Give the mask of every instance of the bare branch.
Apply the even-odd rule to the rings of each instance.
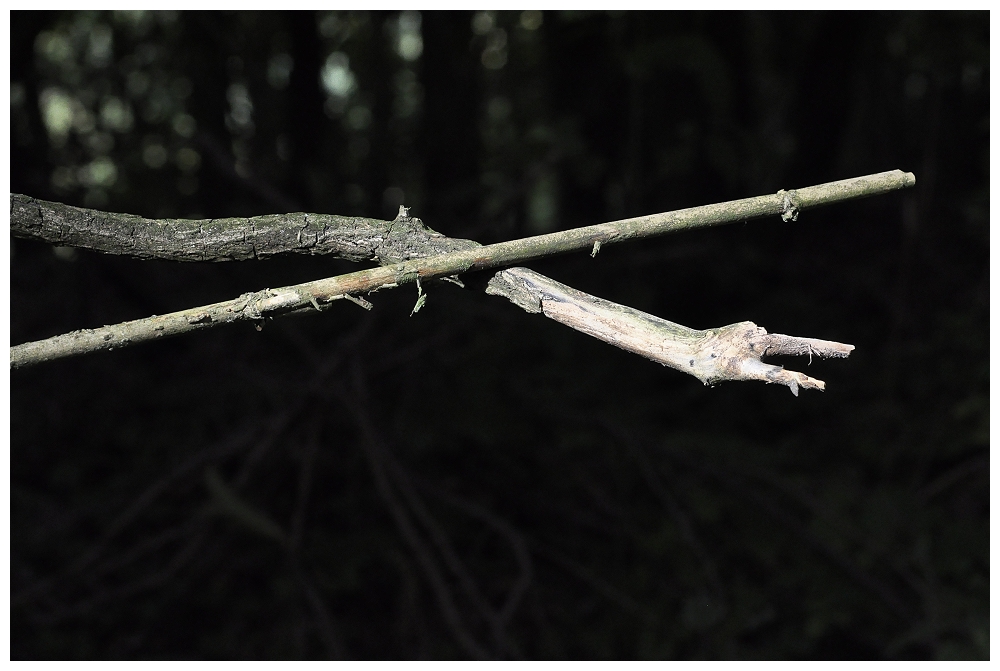
[[[11,194],[10,232],[16,237],[134,258],[204,262],[262,259],[277,255],[298,254],[325,255],[352,261],[376,260],[385,264],[476,247],[475,242],[447,237],[428,228],[419,219],[407,216],[405,210],[393,221],[322,214],[297,213],[251,217],[196,220],[182,219],[148,219],[135,215],[97,211],[33,198],[19,194]]]
[[[777,214],[787,221],[796,219],[800,210],[818,205],[878,194],[914,185],[914,175],[896,170],[792,191],[585,227],[485,246],[469,241],[447,238],[430,230],[401,208],[398,218],[381,229],[372,223],[372,239],[349,238],[343,258],[409,259],[386,266],[282,288],[244,294],[234,300],[97,329],[87,329],[11,348],[11,368],[95,351],[114,349],[149,340],[237,321],[253,320],[312,309],[321,310],[332,301],[416,281],[447,277],[473,271],[500,268],[560,253],[584,249],[599,249],[602,244]],[[74,217],[87,221],[96,213],[63,205],[55,226],[48,224],[41,202],[12,194],[12,218],[35,238],[63,244],[65,238],[48,238],[49,231],[73,227]],[[760,379],[789,385],[796,393],[798,386],[822,389],[822,382],[746,359],[738,377],[732,371],[721,377],[699,377],[708,384],[721,379]],[[805,339],[758,339],[767,333],[745,335],[746,346],[782,349],[794,348],[819,354],[823,346]],[[513,283],[496,277],[490,293],[504,296],[528,310],[537,302]],[[258,223],[280,221],[278,214],[244,220],[253,232]],[[158,223],[134,217],[137,229]],[[301,223],[316,215],[288,215]],[[247,258],[213,252],[210,258]],[[251,245],[252,257],[261,258],[265,252]],[[95,226],[93,235],[100,238],[100,226]],[[34,228],[22,221],[34,222]]]
[[[417,219],[406,218],[405,211],[392,222],[356,217],[301,213],[207,220],[152,220],[132,215],[102,212],[11,194],[11,231],[15,236],[121,255],[174,260],[209,261],[253,259],[287,253],[327,254],[351,260],[378,259],[393,262],[470,247],[470,241],[457,241],[458,247],[447,248],[451,240],[427,228]],[[820,205],[881,194],[915,185],[914,175],[896,170],[789,191],[601,224],[547,234],[490,246],[489,259],[468,258],[474,263],[466,270],[504,267],[547,256],[584,249],[599,250],[604,244],[780,214],[785,221],[795,221],[800,211]],[[394,254],[390,248],[403,244]]]
[[[768,333],[751,322],[742,322],[719,328],[699,331],[664,320],[656,316],[586,294],[525,268],[511,268],[496,274],[487,287],[487,293],[502,293],[527,311],[538,313],[625,350],[632,352],[694,376],[707,385],[727,380],[756,380],[786,385],[797,397],[799,387],[823,390],[825,383],[805,375],[761,362],[761,356],[778,354],[789,355],[807,354],[822,357],[847,357],[855,346],[833,342]]]

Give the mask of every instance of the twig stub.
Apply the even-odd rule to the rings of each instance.
[[[71,244],[107,252],[150,258],[213,260],[262,257],[287,251],[330,254],[355,260],[376,259],[384,266],[274,290],[245,294],[236,300],[96,329],[87,329],[10,348],[11,368],[117,347],[245,319],[258,321],[264,316],[302,312],[305,308],[323,309],[328,302],[349,296],[364,307],[366,302],[352,297],[405,283],[460,275],[466,272],[508,267],[538,258],[589,248],[596,253],[602,244],[778,214],[790,216],[799,209],[888,192],[914,185],[914,175],[897,170],[799,189],[785,194],[774,194],[617,221],[483,246],[471,241],[448,238],[426,227],[403,208],[393,222],[308,214],[272,215],[241,220],[153,221],[134,216],[97,212],[11,194],[11,233],[57,244]],[[506,297],[531,313],[542,311],[541,302],[523,287],[503,279],[507,272],[496,275],[489,291]],[[248,242],[246,231],[269,234],[251,241],[248,248],[239,247],[238,241]],[[109,236],[104,224],[116,230],[126,227],[135,234]],[[182,240],[181,248],[164,247],[164,240]],[[209,249],[198,247],[210,240]]]

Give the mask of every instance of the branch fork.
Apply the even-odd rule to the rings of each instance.
[[[762,362],[761,357],[773,355],[801,355],[845,358],[854,349],[853,345],[815,339],[773,334],[749,321],[707,330],[697,330],[676,324],[647,313],[584,293],[526,268],[510,268],[495,275],[486,289],[487,294],[502,295],[529,312],[538,313],[615,346],[691,375],[708,385],[730,380],[755,380],[788,386],[797,397],[799,388],[824,390],[825,382],[800,373]]]
[[[201,221],[144,219],[133,215],[98,212],[11,194],[10,231],[18,237],[136,257],[191,261],[258,259],[285,253],[323,254],[353,261],[376,260],[380,267],[292,286],[247,293],[234,300],[95,329],[85,329],[10,348],[11,369],[100,350],[108,350],[237,321],[259,321],[280,315],[327,310],[330,302],[344,298],[368,310],[373,306],[360,295],[416,282],[419,296],[410,316],[422,309],[427,298],[420,283],[437,279],[461,284],[460,274],[483,270],[499,270],[488,283],[486,293],[502,296],[531,313],[538,313],[609,343],[692,375],[709,385],[726,380],[756,380],[788,386],[796,396],[800,388],[824,390],[824,382],[762,361],[760,357],[778,354],[845,358],[854,349],[852,345],[769,333],[749,321],[700,332],[576,290],[516,264],[564,253],[589,249],[594,258],[604,245],[684,230],[777,215],[785,221],[796,221],[802,209],[890,192],[915,185],[915,175],[895,170],[788,191],[583,227],[483,246],[473,241],[450,238],[430,229],[402,207],[393,221],[299,213]]]
[[[690,359],[689,364],[700,369],[696,376],[706,384],[713,384],[726,380],[755,380],[788,386],[794,395],[798,396],[799,388],[825,390],[825,382],[800,373],[762,362],[761,357],[772,355],[809,355],[810,363],[813,355],[823,358],[847,358],[855,346],[837,342],[769,333],[752,322],[746,321],[715,329],[699,332],[706,335],[700,347],[695,348],[696,358]]]

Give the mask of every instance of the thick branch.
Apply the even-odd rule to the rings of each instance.
[[[129,214],[103,212],[11,194],[10,231],[16,237],[138,258],[183,261],[223,261],[258,259],[293,253],[331,256],[352,261],[378,260],[382,265],[478,246],[475,242],[445,237],[425,226],[419,219],[407,217],[389,221],[358,217],[298,213],[204,220],[169,219],[153,220]]]
[[[412,225],[397,227],[397,223],[365,218],[310,214],[266,215],[257,217],[202,220],[151,220],[133,215],[100,212],[11,194],[11,232],[16,236],[115,254],[174,260],[213,261],[253,259],[287,253],[328,254],[351,260],[379,259],[383,264],[467,248],[469,241],[457,241],[457,248],[447,238],[425,227],[415,218]],[[636,238],[656,236],[681,230],[776,215],[794,221],[801,210],[825,204],[890,192],[915,185],[914,175],[896,170],[790,191],[606,223],[526,238],[491,246],[490,259],[470,266],[469,270],[502,267],[543,257]]]
[[[365,304],[354,296],[417,281],[452,276],[471,271],[500,268],[551,255],[590,247],[594,255],[602,244],[775,214],[794,221],[800,209],[851,198],[873,195],[914,185],[913,174],[892,171],[798,190],[608,223],[484,246],[471,241],[447,238],[428,229],[417,219],[408,217],[403,207],[397,219],[380,228],[375,220],[366,220],[376,235],[360,244],[349,236],[346,249],[355,250],[343,258],[412,259],[385,266],[303,284],[245,294],[234,300],[97,329],[87,329],[11,348],[12,369],[44,361],[95,351],[115,349],[136,343],[241,320],[252,320],[311,309],[321,310],[331,301],[346,298]],[[33,207],[39,220],[46,220],[38,201],[12,195],[12,223],[30,216]],[[533,304],[510,282],[495,278],[490,292],[505,296],[527,310]],[[96,212],[76,208],[61,211],[61,227],[70,227],[72,210],[85,220]],[[279,222],[280,216],[246,219],[253,231],[261,220]],[[419,258],[445,247],[458,250]],[[727,377],[723,379],[764,379]],[[263,254],[253,248],[258,259]],[[309,218],[315,215],[289,215]],[[40,224],[38,230],[51,229]]]
[[[750,322],[742,322],[724,327],[699,331],[673,323],[652,315],[584,293],[525,268],[512,268],[497,273],[487,286],[487,293],[504,295],[529,312],[538,313],[618,347],[694,376],[707,385],[729,380],[756,380],[786,385],[797,397],[799,388],[824,390],[825,383],[805,375],[762,362],[760,357],[771,355],[805,355],[822,357],[847,357],[855,346],[828,341],[772,334]]]

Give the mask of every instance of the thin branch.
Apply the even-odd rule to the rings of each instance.
[[[201,148],[208,161],[213,164],[217,172],[232,184],[242,187],[275,208],[286,211],[294,211],[300,208],[299,204],[276,188],[266,180],[245,171],[236,169],[236,159],[216,136],[202,130],[194,138],[197,146]]]
[[[795,519],[793,515],[748,483],[737,473],[726,468],[719,468],[697,460],[677,450],[666,450],[671,457],[681,461],[694,469],[719,481],[746,500],[756,505],[838,568],[859,585],[877,596],[896,616],[905,621],[915,621],[920,617],[907,602],[896,594],[888,584],[868,571],[850,556]]]
[[[125,599],[136,594],[157,589],[173,577],[191,561],[201,556],[198,551],[206,540],[207,533],[202,531],[180,550],[172,556],[165,566],[150,573],[145,573],[136,579],[119,586],[112,590],[102,590],[93,596],[75,604],[64,606],[58,603],[48,613],[32,616],[33,621],[40,626],[54,626],[68,619],[84,617],[92,617],[97,607],[112,601]]]
[[[59,582],[89,568],[104,554],[112,540],[131,524],[151,505],[161,496],[172,490],[177,480],[189,474],[207,461],[214,461],[228,456],[244,448],[258,428],[250,428],[218,445],[194,454],[148,487],[108,525],[98,540],[66,567],[54,574],[40,579],[17,592],[11,594],[11,606],[18,606],[37,598],[39,594],[50,592]],[[284,428],[293,413],[287,412],[274,422],[265,440],[275,439]]]
[[[308,605],[313,614],[318,635],[327,651],[329,658],[335,660],[344,659],[344,644],[334,619],[313,580],[301,567],[295,566],[296,577]]]
[[[95,351],[107,350],[236,321],[257,321],[282,314],[325,308],[329,302],[344,298],[359,301],[355,296],[420,280],[443,278],[467,272],[500,268],[552,255],[590,248],[593,255],[605,244],[688,229],[779,214],[787,221],[795,220],[802,209],[844,200],[874,195],[912,186],[915,176],[897,170],[790,191],[585,227],[484,246],[468,241],[450,239],[431,231],[401,208],[400,215],[374,238],[349,238],[344,258],[411,259],[376,268],[291,286],[245,294],[234,300],[96,329],[86,329],[11,348],[11,368]],[[42,202],[12,194],[12,224],[37,214],[36,223],[45,221]],[[522,301],[523,294],[498,279],[491,290],[530,310],[534,300]],[[72,208],[61,215],[59,229],[72,228],[76,217],[88,221],[103,213]],[[757,369],[752,377],[727,377],[722,379],[766,379],[791,385],[786,379],[772,380],[769,369]],[[243,220],[252,232],[262,222],[279,222],[280,214]],[[39,223],[31,236],[60,244],[65,240],[46,238],[49,228]],[[156,227],[157,223],[135,217],[135,239],[143,238],[138,232],[146,224]],[[456,250],[423,257],[430,250],[437,250],[439,245],[449,245]],[[301,224],[318,215],[288,215]],[[266,255],[251,243],[252,259]],[[200,222],[186,222],[189,230]],[[811,386],[796,379],[796,385]],[[90,227],[99,234],[101,226]],[[164,232],[157,239],[170,237]]]

